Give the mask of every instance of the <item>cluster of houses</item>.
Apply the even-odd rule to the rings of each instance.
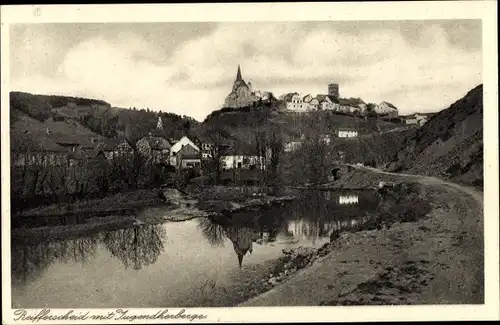
[[[136,149],[150,163],[173,167],[177,170],[200,168],[204,160],[211,160],[214,156],[214,149],[216,145],[210,138],[185,136],[177,140],[160,137],[149,134],[149,135],[140,139],[134,144],[125,139],[118,141],[114,139],[102,139],[98,137],[76,141],[59,141],[55,145],[38,150],[33,150],[21,153],[14,158],[13,165],[18,166],[32,165],[43,166],[74,166],[86,161],[98,159],[111,161],[133,155]],[[223,144],[218,144],[220,164],[222,170],[237,168],[244,169],[265,169],[265,157],[256,154],[257,150],[251,146],[234,145],[228,142]]]
[[[370,110],[374,112],[382,119],[395,119],[400,118],[402,122],[408,125],[416,125],[421,126],[427,122],[431,114],[415,114],[408,116],[399,116],[399,111],[397,107],[389,102],[383,101],[378,104],[367,104],[360,98],[341,98],[339,94],[339,84],[331,82],[328,86],[328,93],[314,96],[310,94],[302,95],[296,92],[285,93],[278,98],[283,104],[286,110],[297,112],[326,111],[331,111],[344,114],[366,116]],[[255,102],[263,100],[267,100],[272,96],[270,92],[262,92],[253,89],[251,82],[247,82],[243,79],[240,66],[238,65],[236,76],[232,89],[226,98],[224,103],[224,107],[233,108],[238,108],[248,106]],[[345,133],[345,135],[339,135],[339,137],[353,137],[354,135]]]
[[[299,94],[298,92],[294,92],[283,94],[280,98],[284,103],[287,110],[299,112],[316,111],[322,110],[327,111],[332,111],[347,114],[353,114],[365,115],[368,111],[368,105],[361,98],[339,98],[339,85],[334,83],[328,85],[328,94],[319,94],[314,97],[310,94],[304,96]],[[391,103],[384,101],[377,105],[372,104],[373,106],[373,111],[377,113],[377,115],[390,118],[394,118],[398,117],[398,109]]]

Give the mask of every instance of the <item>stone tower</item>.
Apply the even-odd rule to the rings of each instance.
[[[338,99],[339,97],[339,84],[333,83],[332,83],[328,85],[328,95],[331,96],[332,96]]]

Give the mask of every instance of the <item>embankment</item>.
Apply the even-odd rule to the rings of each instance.
[[[264,281],[270,290],[241,304],[241,306],[296,306],[319,305],[375,305],[398,304],[479,304],[484,301],[483,219],[482,194],[473,189],[427,177],[382,174],[376,171],[363,169],[352,180],[362,184],[361,176],[371,174],[370,178],[364,177],[367,185],[380,180],[418,183],[420,199],[429,201],[431,209],[410,220],[393,220],[388,227],[343,234],[319,250],[303,249],[287,252],[276,264],[274,273]],[[409,211],[402,210],[399,216],[406,216]]]
[[[45,216],[64,216],[80,214],[104,215],[109,214],[120,214],[120,212],[128,212],[131,210],[143,207],[157,205],[163,203],[164,199],[159,195],[159,191],[155,190],[139,190],[135,191],[115,194],[100,199],[82,200],[66,204],[54,204],[46,206],[42,206],[18,212],[13,216],[16,218],[42,217]]]
[[[64,205],[53,205],[40,207],[23,211],[13,216],[12,240],[21,242],[42,241],[50,239],[63,239],[81,237],[97,231],[107,231],[149,224],[156,224],[166,222],[179,222],[202,217],[227,217],[236,212],[265,208],[275,204],[295,199],[288,191],[254,187],[243,187],[239,188],[219,186],[209,187],[197,193],[182,193],[174,189],[165,191],[166,198],[161,196],[158,190],[143,190],[113,195],[102,199],[87,200]]]

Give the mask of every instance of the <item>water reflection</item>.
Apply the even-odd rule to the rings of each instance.
[[[378,198],[374,193],[350,194],[341,194],[330,191],[302,192],[300,199],[290,203],[279,205],[258,213],[250,212],[233,214],[230,219],[203,219],[199,221],[199,227],[207,241],[213,245],[223,245],[226,238],[232,242],[234,251],[238,258],[238,263],[241,268],[245,254],[253,252],[253,243],[263,245],[275,243],[280,236],[282,243],[296,242],[302,240],[306,240],[315,244],[317,239],[326,238],[343,231],[355,229],[368,221],[370,217],[367,213],[377,208],[378,204]]]
[[[307,241],[306,245],[311,243],[315,245],[319,238],[322,242],[333,234],[358,227],[369,220],[367,213],[376,211],[379,201],[374,193],[342,193],[327,191],[305,191],[298,200],[288,203],[274,206],[264,211],[236,213],[229,218],[213,219],[198,219],[197,229],[212,247],[223,247],[226,241],[230,241],[239,266],[241,267],[245,256],[262,247]],[[165,253],[166,226],[162,225],[144,225],[142,226],[103,232],[80,238],[24,245],[12,244],[12,273],[13,281],[24,282],[39,276],[53,263],[83,263],[93,257],[98,245],[102,245],[111,255],[122,263],[125,269],[139,270],[157,262],[160,255]],[[176,250],[175,242],[170,249]],[[255,244],[263,246],[256,249]],[[186,255],[186,259],[195,258]],[[191,237],[187,238],[181,239],[189,241]]]
[[[112,255],[120,260],[126,268],[140,269],[156,262],[159,256],[164,250],[163,240],[166,235],[165,229],[160,225],[149,225],[145,226],[123,229],[96,234],[86,237],[73,239],[22,245],[13,244],[11,257],[12,265],[12,280],[19,283],[24,283],[39,276],[53,263],[84,263],[94,257],[98,245],[102,243]]]
[[[201,231],[204,236],[212,246],[222,246],[226,237],[225,230],[221,225],[215,222],[205,218],[199,220],[198,227]]]
[[[122,229],[115,231],[105,233],[102,239],[104,245],[114,257],[117,257],[123,264],[127,268],[131,267],[136,270],[140,269],[156,262],[159,256],[164,250],[163,240],[166,234],[165,229],[159,225],[144,226]]]
[[[49,266],[55,262],[64,262],[83,263],[93,257],[97,246],[99,242],[98,236],[90,236],[92,237],[80,238],[71,240],[52,242],[43,242],[30,245],[13,245],[11,257],[12,269],[12,281],[23,283],[32,279],[38,276]]]

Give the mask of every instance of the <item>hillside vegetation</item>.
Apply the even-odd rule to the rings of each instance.
[[[264,104],[251,107],[236,109],[225,109],[214,112],[206,118],[201,127],[205,129],[218,128],[222,128],[226,130],[236,137],[242,139],[250,139],[257,129],[268,132],[276,132],[280,133],[285,141],[300,138],[307,128],[311,127],[311,119],[315,120],[313,127],[320,134],[328,134],[333,136],[337,130],[345,128],[350,129],[357,130],[359,134],[368,134],[381,132],[396,128],[396,124],[380,120],[380,119],[340,114],[332,111],[318,111],[307,113],[302,113],[280,110],[272,105],[268,104]]]
[[[426,175],[439,176],[480,187],[483,185],[483,86],[479,85],[470,91],[462,98],[455,102],[448,108],[436,114],[423,126],[412,135],[406,138],[390,166],[392,171],[407,171],[413,173]]]
[[[127,135],[131,140],[135,141],[151,132],[157,133],[167,138],[181,137],[190,131],[198,122],[190,117],[169,113],[151,111],[147,109],[132,108],[128,109],[113,107],[106,101],[65,96],[37,95],[20,92],[10,92],[10,120],[13,146],[26,141],[33,142],[34,147],[47,150],[56,149],[58,141],[88,143],[93,136],[100,136],[104,138],[111,138],[121,135]],[[162,117],[163,130],[155,131],[158,117]],[[46,134],[47,128],[51,134]]]

